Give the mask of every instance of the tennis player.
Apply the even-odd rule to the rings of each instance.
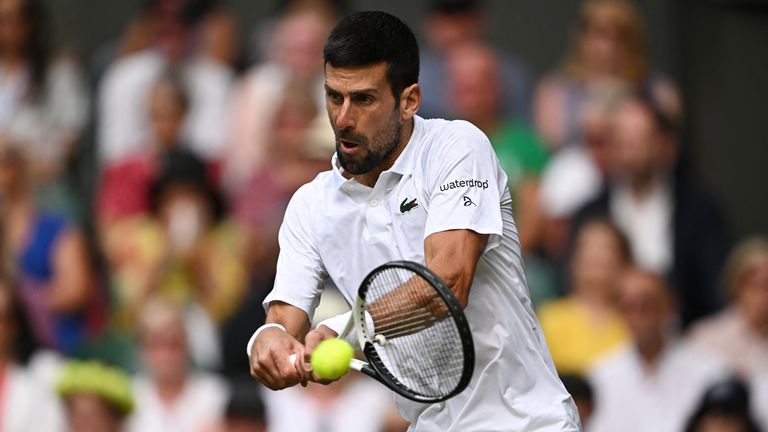
[[[415,431],[578,431],[580,427],[574,404],[558,378],[529,299],[507,181],[487,137],[468,121],[427,120],[416,116],[421,97],[418,83],[419,55],[416,38],[400,19],[382,12],[362,12],[347,16],[333,29],[324,48],[326,105],[336,138],[336,150],[330,169],[299,189],[290,202],[279,234],[280,252],[275,283],[264,303],[268,322],[255,333],[248,345],[252,375],[274,391],[316,379],[306,368],[312,351],[319,341],[339,335],[347,319],[329,319],[310,332],[310,321],[323,288],[331,282],[352,303],[363,277],[374,268],[393,259],[423,262],[444,280],[464,306],[474,339],[476,360],[472,381],[462,393],[442,403],[420,404],[397,397],[398,410]],[[293,353],[300,354],[295,366],[288,358]]]

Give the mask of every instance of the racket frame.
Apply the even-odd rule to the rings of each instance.
[[[425,266],[409,261],[394,261],[383,264],[371,271],[364,279],[360,286],[351,317],[341,337],[346,337],[351,329],[351,325],[355,327],[359,344],[369,363],[354,359],[350,364],[351,367],[377,380],[403,397],[417,402],[428,403],[436,403],[449,399],[464,390],[471,380],[474,367],[475,356],[473,340],[470,328],[462,307],[452,292],[446,285],[441,278]],[[388,268],[403,268],[425,279],[444,301],[449,310],[450,316],[454,321],[460,336],[461,346],[455,347],[464,351],[464,365],[462,373],[456,386],[450,393],[438,398],[426,396],[415,392],[398,381],[389,371],[379,357],[374,346],[375,335],[370,335],[366,326],[365,307],[365,298],[369,285],[375,277]]]

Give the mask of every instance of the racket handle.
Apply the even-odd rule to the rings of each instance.
[[[297,358],[297,354],[296,353],[289,355],[289,361],[294,365]]]

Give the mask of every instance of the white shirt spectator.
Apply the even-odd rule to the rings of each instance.
[[[689,337],[691,342],[702,349],[712,353],[716,353],[728,362],[729,366],[749,380],[768,367],[768,337],[758,333],[749,325],[742,313],[732,307],[725,310],[712,317],[702,320],[692,328]]]
[[[411,424],[412,431],[575,431],[579,429],[575,406],[557,376],[528,295],[506,177],[487,138],[477,128],[464,121],[426,120],[416,116],[410,141],[391,168],[381,174],[373,189],[345,177],[335,157],[332,162],[332,171],[324,172],[296,193],[289,204],[279,236],[281,249],[274,288],[264,302],[282,301],[303,309],[311,319],[325,281],[329,278],[351,305],[361,281],[370,270],[388,261],[404,259],[424,263],[424,239],[433,233],[455,229],[469,229],[490,237],[478,264],[465,311],[473,334],[476,357],[475,370],[468,388],[448,401],[435,404],[418,404],[396,396],[399,413]]]
[[[615,197],[611,202],[610,210],[612,218],[628,237],[632,251],[632,255],[640,267],[658,274],[668,274],[673,264],[673,206],[671,189],[669,184],[660,181],[643,199],[637,199],[629,187],[617,186],[614,191]]]
[[[293,387],[277,392],[265,391],[264,397],[267,410],[268,428],[269,432],[379,432],[386,421],[388,415],[394,407],[392,393],[375,381],[359,376],[345,377],[344,389],[336,397],[320,400],[310,394],[310,390],[300,387]]]
[[[716,380],[725,376],[726,370],[719,360],[684,344],[674,343],[663,350],[652,369],[646,366],[634,346],[626,346],[598,361],[589,376],[595,395],[595,412],[591,418],[589,432],[681,432],[707,387]]]
[[[132,153],[147,150],[151,142],[149,134],[149,96],[153,85],[168,66],[166,60],[155,50],[146,50],[119,60],[108,69],[103,80],[98,97],[98,141],[100,160],[104,163],[114,162]],[[230,93],[234,80],[234,74],[227,66],[210,59],[200,56],[185,61],[179,69],[188,91],[190,102],[182,133],[183,141],[201,157],[208,160],[220,157],[225,140],[226,128],[222,127],[228,115]]]
[[[66,59],[60,59],[52,63],[48,68],[44,82],[35,97],[30,97],[30,71],[26,66],[13,71],[6,71],[0,63],[0,135],[8,138],[15,144],[24,148],[28,155],[37,161],[49,163],[60,163],[67,155],[71,145],[76,141],[85,126],[88,119],[89,108],[88,93],[77,63]]]
[[[183,432],[192,432],[205,431],[222,419],[228,398],[228,391],[226,385],[216,377],[198,374],[189,377],[180,396],[170,405],[163,402],[157,392],[154,384],[146,377],[136,377],[134,384],[134,393],[135,409],[128,422],[128,431],[139,432],[164,432],[168,431]]]
[[[763,430],[768,431],[768,364],[765,364],[765,369],[760,372],[755,374],[751,381],[750,391],[751,393],[751,410],[754,415],[756,420]]]
[[[42,432],[55,432],[64,430],[64,417],[61,405],[54,395],[52,390],[43,383],[36,380],[22,368],[15,366],[7,366],[0,374],[2,378],[0,386],[0,429],[4,432],[27,432],[32,430]]]

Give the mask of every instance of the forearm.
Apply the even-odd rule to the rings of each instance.
[[[474,278],[475,268],[488,240],[488,236],[480,234],[467,230],[452,230],[432,234],[426,239],[425,244],[426,265],[442,279],[458,299],[462,306],[466,307],[469,297],[469,292]]]
[[[294,336],[297,340],[302,341],[305,337],[310,328],[310,322],[306,312],[299,308],[283,302],[275,301],[270,304],[267,315],[266,323],[274,323],[279,324],[285,328],[287,332]]]

